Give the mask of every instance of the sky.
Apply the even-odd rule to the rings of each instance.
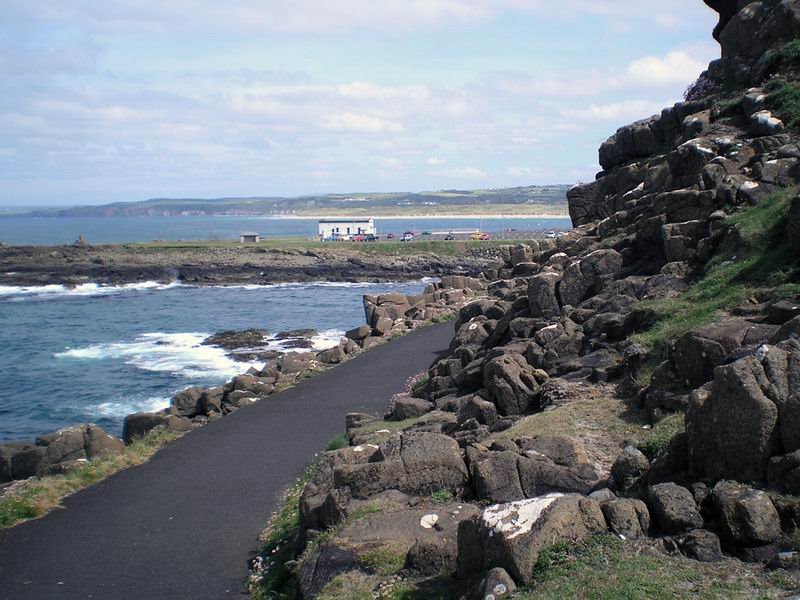
[[[0,206],[92,204],[162,197],[289,196],[317,193],[491,188],[590,181],[598,170],[597,147],[620,126],[651,115],[681,99],[684,90],[720,52],[711,35],[717,16],[699,0],[251,0],[3,0],[0,39]]]

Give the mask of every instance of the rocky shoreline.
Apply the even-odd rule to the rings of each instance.
[[[429,252],[403,249],[402,253],[365,252],[361,249],[340,245],[319,249],[290,249],[242,246],[236,247],[163,248],[131,245],[31,247],[0,246],[0,286],[38,286],[58,284],[72,286],[90,283],[105,285],[119,285],[152,281],[167,283],[176,282],[195,285],[262,285],[278,283],[319,281],[340,282],[384,282],[412,280],[458,273],[474,276],[480,272],[485,261],[496,255],[495,246],[488,244],[484,247],[462,249],[446,256]]]
[[[62,473],[99,457],[122,452],[125,446],[157,429],[177,433],[186,432],[261,400],[321,371],[330,368],[403,334],[430,323],[450,319],[461,306],[486,292],[486,280],[459,275],[443,276],[440,282],[429,284],[421,295],[413,296],[390,294],[363,297],[366,324],[347,332],[336,346],[319,352],[309,351],[313,345],[309,340],[316,332],[309,330],[282,332],[273,337],[283,345],[283,352],[266,348],[269,341],[266,330],[257,330],[221,332],[206,339],[203,343],[224,349],[230,357],[243,362],[264,361],[263,368],[253,368],[220,386],[210,388],[192,387],[174,395],[168,408],[156,413],[135,413],[125,417],[121,440],[92,424],[74,425],[37,438],[32,442],[0,444],[0,488],[9,482]]]
[[[302,598],[444,597],[471,600],[573,596],[555,593],[539,595],[550,569],[567,568],[582,549],[615,546],[618,561],[652,557],[657,568],[692,573],[663,590],[652,570],[628,589],[631,597],[789,597],[800,589],[800,303],[797,284],[800,241],[800,136],[773,94],[784,85],[798,91],[797,59],[800,1],[705,1],[721,15],[715,37],[721,42],[723,59],[712,64],[682,102],[651,118],[619,129],[600,149],[601,172],[594,183],[576,186],[567,194],[575,230],[566,237],[503,248],[501,259],[486,266],[487,295],[460,308],[449,353],[394,399],[383,419],[361,413],[346,416],[347,447],[324,453],[284,508],[297,511],[297,528],[267,526],[261,557],[253,562],[251,593],[257,599],[288,591]],[[714,565],[720,565],[731,582],[730,596],[716,588]],[[613,574],[597,597],[618,597],[621,583]]]

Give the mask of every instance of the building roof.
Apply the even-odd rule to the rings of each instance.
[[[244,232],[240,233],[240,236],[260,236],[260,234],[256,232]]]
[[[370,217],[368,218],[358,218],[328,219],[324,219],[318,220],[319,224],[349,223],[367,223],[374,220],[374,219]]]

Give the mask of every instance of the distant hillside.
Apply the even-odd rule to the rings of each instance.
[[[445,190],[434,192],[406,193],[369,193],[335,194],[289,198],[283,197],[222,198],[212,199],[175,199],[159,198],[138,202],[122,202],[96,206],[34,210],[29,215],[55,217],[107,216],[122,216],[265,215],[372,214],[377,215],[435,213],[449,214],[494,213],[540,214],[549,212],[566,213],[566,193],[570,185],[552,185],[480,190]]]

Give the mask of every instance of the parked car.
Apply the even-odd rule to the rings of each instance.
[[[348,234],[338,235],[338,241],[351,241],[352,237]]]
[[[366,239],[365,235],[361,234],[357,234],[359,235],[355,235],[352,239],[352,241],[359,242],[364,242]]]
[[[429,231],[423,231],[422,234],[422,236],[430,236],[433,234]]]
[[[405,233],[400,239],[401,242],[413,242],[414,240],[414,236],[413,234]]]
[[[391,233],[390,233],[386,236],[387,240],[394,240],[395,238],[395,234]]]
[[[444,238],[445,241],[453,241],[456,239],[453,233],[448,233]]]
[[[379,237],[373,234],[368,234],[364,236],[364,241],[369,242],[375,242],[379,241]]]
[[[545,238],[548,239],[555,239],[556,237],[556,233],[553,231],[549,231],[545,234]]]
[[[470,240],[475,241],[486,241],[490,240],[490,236],[486,233],[476,232],[477,233],[473,233],[470,237]]]

